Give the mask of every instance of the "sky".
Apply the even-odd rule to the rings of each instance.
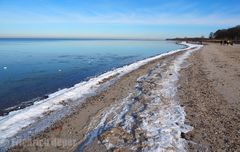
[[[0,0],[0,37],[45,37],[90,38],[155,38],[159,39],[163,38],[186,37],[204,36],[208,37],[209,33],[220,29],[232,27],[240,24],[240,0]]]

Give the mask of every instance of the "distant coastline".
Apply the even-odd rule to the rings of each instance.
[[[182,37],[173,38],[169,38],[165,40],[180,41],[184,41],[201,42],[210,42],[219,43],[223,40],[229,40],[235,43],[236,44],[240,44],[240,25],[234,27],[226,29],[220,29],[215,32],[212,32],[210,33],[208,38],[201,36],[203,37],[187,37],[181,38]]]
[[[199,38],[195,37],[197,38],[170,38],[165,40],[170,41],[176,41],[183,42],[181,41],[192,42],[199,42],[214,43],[219,43],[223,40],[225,39],[215,39],[203,38]],[[235,44],[240,44],[240,40],[236,40],[238,41],[234,41]]]

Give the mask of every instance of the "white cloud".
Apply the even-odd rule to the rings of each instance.
[[[101,11],[97,10],[91,10],[91,13],[81,12],[81,10],[67,10],[64,8],[44,6],[41,11],[23,10],[19,13],[18,11],[10,10],[6,12],[0,10],[0,23],[59,23],[66,23],[89,24],[93,24],[97,23],[104,24],[117,24],[158,25],[219,25],[230,26],[239,24],[240,16],[239,14],[228,16],[224,14],[233,13],[231,12],[238,11],[238,9],[227,10],[223,7],[218,6],[218,9],[214,10],[208,15],[199,13],[199,10],[195,9],[197,6],[196,2],[189,3],[178,1],[180,2],[172,2],[164,3],[159,6],[153,6],[150,8],[137,8],[134,10],[130,10],[128,9],[120,11],[114,11],[111,13],[105,13]]]

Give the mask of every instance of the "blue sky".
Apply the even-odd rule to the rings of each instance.
[[[240,24],[240,0],[153,0],[69,0],[0,0],[0,37],[74,37],[107,38],[160,38],[192,36],[208,36],[211,31],[214,31],[220,28],[226,28]]]

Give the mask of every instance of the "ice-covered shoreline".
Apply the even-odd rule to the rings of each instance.
[[[68,89],[64,89],[55,93],[49,95],[49,98],[35,103],[31,106],[23,109],[11,112],[7,115],[0,118],[0,147],[9,146],[9,140],[17,134],[24,128],[34,123],[46,116],[46,113],[54,111],[57,115],[57,111],[63,109],[68,101],[81,101],[87,96],[93,93],[97,90],[103,86],[100,84],[103,80],[113,76],[117,76],[113,79],[117,79],[130,72],[137,69],[143,65],[167,55],[169,55],[177,52],[192,49],[197,46],[185,43],[181,43],[186,46],[187,44],[188,48],[176,50],[143,60],[134,63],[108,72],[101,75],[95,78],[93,78],[88,81],[77,84],[73,87]]]
[[[123,149],[137,151],[166,151],[171,149],[173,151],[185,151],[185,141],[181,137],[181,133],[186,133],[192,129],[191,127],[185,124],[185,115],[184,108],[180,106],[176,95],[177,89],[177,83],[179,76],[179,72],[184,65],[183,65],[187,57],[193,52],[197,50],[202,46],[197,45],[196,46],[185,52],[175,58],[167,58],[149,70],[147,74],[140,77],[137,81],[135,87],[135,91],[130,93],[127,97],[122,100],[117,102],[106,109],[94,119],[93,119],[88,127],[88,132],[85,137],[85,139],[78,147],[76,151],[84,151],[84,148],[96,138],[103,144],[105,145],[108,150],[113,149]]]

